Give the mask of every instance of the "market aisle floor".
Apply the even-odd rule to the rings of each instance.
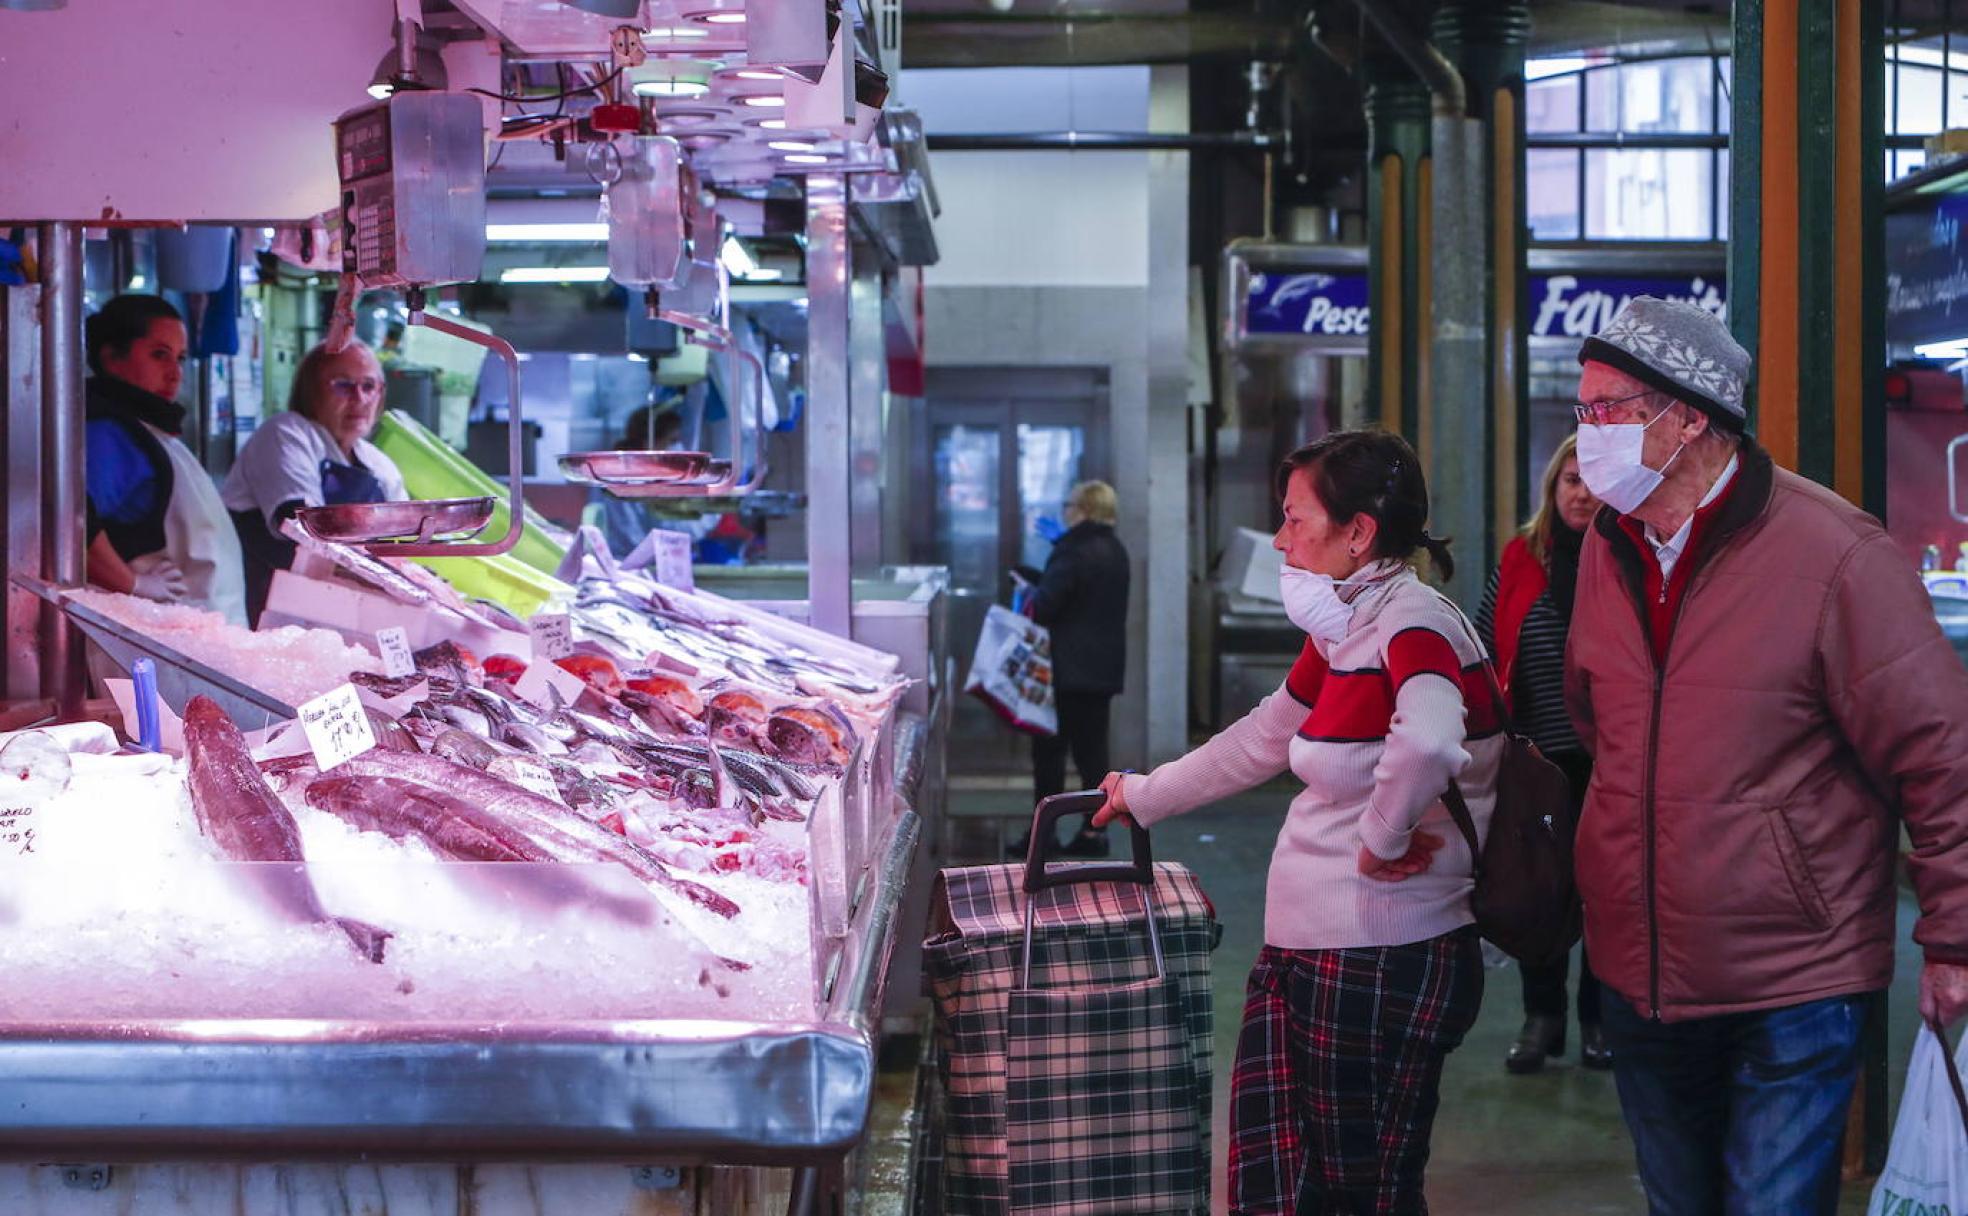
[[[1610,1075],[1579,1069],[1574,1055],[1534,1077],[1506,1075],[1501,1062],[1523,1019],[1515,967],[1488,972],[1483,1009],[1474,1032],[1448,1064],[1429,1177],[1430,1208],[1438,1216],[1546,1216],[1640,1216],[1645,1210]],[[1233,1055],[1246,973],[1261,945],[1264,883],[1270,853],[1291,789],[1281,785],[1250,793],[1173,821],[1156,831],[1157,859],[1184,862],[1195,871],[1215,904],[1226,933],[1214,959],[1216,1028],[1213,1212],[1225,1212],[1223,1179],[1229,1063]],[[1893,1098],[1897,1098],[1911,1044],[1917,956],[1909,941],[1911,901],[1902,896],[1900,960],[1893,997],[1894,1020],[1889,1065]],[[1871,1184],[1847,1185],[1841,1212],[1863,1213]],[[954,793],[952,798],[970,806],[1001,804],[1017,794]]]

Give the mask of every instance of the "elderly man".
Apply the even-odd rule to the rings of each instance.
[[[1746,433],[1743,394],[1751,359],[1716,318],[1690,305],[1639,297],[1581,349],[1578,456],[1584,481],[1604,502],[1582,556],[1567,662],[1567,700],[1596,765],[1577,836],[1576,863],[1592,966],[1607,989],[1603,1022],[1642,1179],[1654,1213],[1829,1212],[1835,1210],[1841,1133],[1854,1084],[1864,1009],[1889,983],[1894,959],[1896,850],[1902,823],[1912,843],[1907,862],[1922,913],[1913,937],[1926,951],[1920,1013],[1951,1024],[1968,1005],[1968,677],[1944,640],[1917,575],[1876,521],[1826,489],[1780,468]]]

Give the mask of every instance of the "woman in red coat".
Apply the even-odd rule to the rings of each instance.
[[[1565,437],[1545,469],[1539,510],[1504,550],[1498,570],[1491,574],[1476,621],[1492,656],[1518,724],[1570,779],[1575,811],[1583,799],[1592,767],[1566,711],[1563,698],[1564,657],[1584,532],[1601,505],[1579,476],[1574,436]],[[1566,960],[1548,966],[1523,968],[1524,1028],[1504,1061],[1512,1073],[1536,1073],[1549,1057],[1563,1055],[1567,1029]],[[1608,1069],[1612,1060],[1599,1026],[1599,991],[1582,949],[1577,1007],[1581,1034],[1581,1062],[1589,1068]]]

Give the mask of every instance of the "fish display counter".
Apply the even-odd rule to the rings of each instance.
[[[813,1170],[835,1170],[866,1132],[887,963],[920,829],[909,799],[935,745],[932,724],[901,707],[910,684],[893,658],[739,603],[622,574],[573,583],[530,623],[458,596],[423,570],[309,541],[316,564],[286,601],[332,603],[347,621],[331,629],[286,623],[250,634],[206,613],[99,592],[63,591],[57,600],[185,677],[162,708],[161,752],[138,752],[99,732],[0,735],[0,941],[10,978],[0,996],[0,1144],[0,1211],[40,1212],[35,1196],[78,1184],[33,1162],[109,1162],[78,1177],[173,1212],[210,1210],[166,1197],[265,1185],[266,1172],[318,1160],[317,1185],[345,1197],[390,1179],[431,1200],[510,1185],[519,1212],[653,1211],[723,1193],[714,1211],[752,1211]],[[306,722],[243,722],[198,689],[201,675],[300,709]],[[367,628],[401,629],[427,644],[394,658]],[[423,1212],[403,1198],[349,1211]]]

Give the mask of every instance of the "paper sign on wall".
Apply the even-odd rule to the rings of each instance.
[[[319,769],[325,773],[347,760],[373,749],[376,745],[376,739],[356,689],[352,684],[344,684],[299,706],[299,717]]]
[[[408,643],[406,630],[400,626],[393,626],[378,631],[376,635],[384,676],[394,679],[413,674],[417,670]]]
[[[573,653],[573,642],[569,617],[564,613],[540,613],[533,616],[529,622],[534,644],[535,659],[549,661],[565,657]]]

